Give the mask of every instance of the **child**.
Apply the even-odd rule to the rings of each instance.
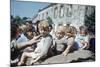
[[[57,29],[56,34],[56,38],[54,40],[56,48],[56,53],[59,54],[63,54],[65,56],[68,54],[73,44],[74,40],[74,38],[73,37],[69,37],[68,34],[66,37],[66,30],[67,28],[63,26],[59,26]]]
[[[31,28],[32,32],[35,32],[35,29],[31,20],[27,20],[26,22],[27,30],[30,30]]]
[[[33,31],[30,29],[26,31],[26,35],[29,40],[33,38],[35,36],[35,32],[31,32]]]
[[[43,21],[40,22],[38,26],[41,37],[41,41],[37,43],[37,47],[34,52],[24,52],[22,55],[20,62],[19,61],[18,65],[22,65],[24,62],[25,58],[30,57],[33,59],[32,63],[35,63],[36,62],[41,58],[46,55],[47,55],[47,53],[52,44],[52,38],[50,34],[49,36],[49,23],[48,22],[43,20]]]
[[[67,38],[67,47],[63,53],[61,53],[65,56],[70,52],[74,50],[73,48],[75,40],[75,35],[77,30],[76,29],[74,26],[66,26],[66,29],[65,34]]]
[[[76,35],[75,42],[75,48],[78,49],[88,49],[89,47],[89,37],[87,31],[87,27],[85,26],[80,26],[79,29],[80,30],[79,34]]]

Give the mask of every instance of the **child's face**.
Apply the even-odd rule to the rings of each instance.
[[[27,23],[26,24],[27,28],[29,29],[33,26],[31,24]]]
[[[64,37],[64,33],[59,30],[57,31],[56,32],[56,36],[59,40],[60,39]]]
[[[27,34],[30,40],[31,39],[32,39],[34,35],[33,34],[32,32],[27,32]]]
[[[27,32],[28,36],[33,36],[33,33],[31,32]]]
[[[81,29],[83,30],[80,30],[80,34],[85,35],[86,33],[85,29]]]
[[[41,28],[39,28],[40,35],[45,36],[49,33],[48,31]]]

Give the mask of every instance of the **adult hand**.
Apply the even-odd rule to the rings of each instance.
[[[30,44],[36,43],[40,41],[41,39],[40,40],[41,35],[37,36],[33,37],[34,38],[30,40]]]

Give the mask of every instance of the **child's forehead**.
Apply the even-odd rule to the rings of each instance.
[[[65,33],[61,30],[57,30],[56,33]]]
[[[40,27],[39,26],[39,30],[46,31],[50,30],[48,28]]]
[[[39,26],[39,29],[43,29],[44,30],[48,28],[49,27],[45,27],[41,26],[40,28]]]

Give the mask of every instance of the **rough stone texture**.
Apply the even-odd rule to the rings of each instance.
[[[91,51],[87,50],[79,50],[77,51],[72,52],[74,53],[70,53],[66,56],[61,55],[63,54],[59,55],[53,56],[47,59],[45,59],[45,60],[40,62],[34,63],[34,65],[45,64],[52,64],[65,63],[79,62],[91,62],[95,60],[95,56],[94,55]],[[29,60],[27,63],[27,65],[30,65],[31,58],[27,59]]]
[[[75,53],[70,53],[66,56],[60,55],[54,56],[45,60],[45,61],[40,64],[48,64],[61,63],[66,63],[77,62],[81,61],[79,62],[86,61],[90,61],[88,60],[94,61],[91,59],[96,57],[93,57],[93,55],[90,51],[86,50],[81,50],[77,51],[73,52]]]

